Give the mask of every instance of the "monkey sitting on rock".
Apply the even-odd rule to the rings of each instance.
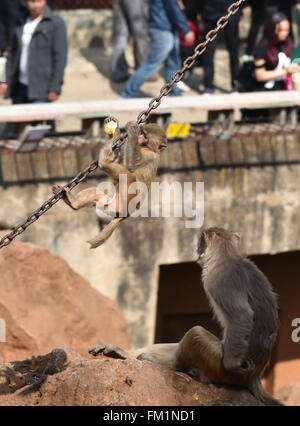
[[[126,351],[116,346],[110,345],[102,345],[91,348],[89,352],[95,356],[101,352],[107,356],[124,359],[133,358],[158,362],[172,369],[184,372],[193,371],[202,382],[237,386],[247,388],[259,400],[268,405],[283,405],[264,390],[260,381],[260,377],[269,359],[270,353],[276,338],[278,323],[278,311],[276,297],[268,280],[255,264],[241,254],[239,235],[220,228],[210,228],[201,232],[197,251],[199,256],[198,262],[202,269],[202,278],[204,289],[209,300],[214,313],[223,328],[223,337],[222,341],[201,326],[195,326],[186,333],[179,343],[167,344],[157,344],[144,348],[130,351]]]
[[[131,122],[127,123],[126,127],[128,138],[123,147],[115,152],[112,149],[112,144],[120,136],[119,123],[115,117],[109,117],[105,120],[104,127],[105,131],[110,135],[110,142],[100,150],[99,161],[99,167],[112,179],[116,186],[116,191],[114,197],[110,198],[106,194],[97,192],[97,187],[89,188],[80,192],[74,197],[69,189],[64,190],[63,199],[68,206],[75,210],[88,206],[95,206],[99,202],[103,203],[104,212],[115,216],[102,232],[87,242],[92,246],[89,248],[95,248],[103,244],[112,234],[119,225],[121,221],[125,220],[131,214],[128,210],[129,203],[137,195],[128,192],[129,186],[135,182],[140,182],[145,184],[149,190],[152,181],[156,175],[159,163],[160,153],[166,149],[167,145],[167,138],[164,130],[159,126],[153,123],[147,124],[141,129],[136,122]],[[126,176],[126,184],[125,191],[127,199],[126,206],[126,213],[124,214],[121,199],[121,189],[119,185],[120,174]],[[56,184],[52,189],[54,194],[58,193],[63,188]],[[110,213],[109,209],[113,202],[115,203],[114,209]]]

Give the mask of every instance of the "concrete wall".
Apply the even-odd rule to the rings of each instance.
[[[69,44],[70,48],[83,49],[90,47],[97,47],[101,46],[108,47],[111,41],[113,18],[112,20],[113,13],[111,9],[94,9],[78,9],[56,10],[55,12],[61,16],[65,21],[67,25]],[[295,6],[293,10],[293,27],[296,44],[299,39],[300,15],[300,8]],[[246,18],[240,21],[240,36],[242,39],[246,39],[249,31],[251,15],[250,9],[246,17]],[[269,15],[275,11],[276,7],[269,7],[268,11]]]
[[[241,233],[243,250],[248,254],[269,254],[300,250],[300,166],[299,133],[294,135],[245,137],[228,140],[202,138],[200,142],[178,142],[170,144],[162,160],[160,180],[168,182],[205,182],[205,226],[221,226]],[[99,233],[98,221],[93,208],[75,212],[60,202],[28,229],[20,238],[24,241],[34,242],[65,258],[73,268],[87,279],[103,293],[116,301],[125,316],[130,331],[133,347],[141,346],[154,341],[159,273],[159,266],[194,261],[199,229],[187,229],[183,218],[132,218],[125,221],[105,245],[95,250],[90,250],[85,241]],[[16,163],[24,176],[29,177],[32,161],[35,165],[35,177],[42,175],[45,179],[64,182],[63,173],[73,176],[76,168],[82,169],[91,162],[93,151],[86,150],[66,150],[14,155],[3,151],[1,158],[2,176],[8,186],[1,186],[0,221],[14,222],[24,218],[42,204],[51,194],[51,182],[21,185],[12,183],[16,177]],[[79,190],[98,183],[96,179],[80,185]],[[47,169],[45,157],[52,159]],[[289,286],[289,281],[283,284]]]
[[[69,10],[55,11],[66,21],[68,35],[69,47],[77,49],[84,49],[90,47],[107,47],[109,46],[112,34],[112,10],[106,9],[82,9],[78,10]]]

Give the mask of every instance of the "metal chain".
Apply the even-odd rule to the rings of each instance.
[[[197,57],[203,54],[208,44],[214,40],[218,34],[228,23],[229,18],[233,15],[238,12],[240,5],[247,0],[239,0],[228,7],[228,13],[217,21],[216,28],[208,32],[205,37],[205,41],[197,45],[195,49],[195,53],[184,61],[183,67],[174,73],[171,82],[164,85],[160,91],[160,95],[154,98],[150,101],[148,109],[142,112],[137,118],[137,123],[140,124],[145,123],[149,117],[150,113],[158,107],[161,103],[161,99],[170,93],[174,84],[179,82],[183,77],[185,71],[192,67]],[[41,216],[45,213],[52,207],[63,197],[65,189],[72,189],[85,179],[88,175],[98,168],[98,161],[93,161],[90,165],[76,176],[72,181],[67,184],[55,195],[54,195],[49,199],[38,209],[29,216],[24,222],[19,225],[14,226],[12,231],[0,239],[0,249],[10,244],[14,238],[22,233]],[[112,146],[113,150],[120,148],[125,141],[127,134],[123,134],[116,140]]]
[[[52,207],[63,197],[64,193],[64,189],[70,189],[70,190],[76,186],[82,181],[91,173],[98,168],[98,161],[93,161],[90,165],[76,176],[72,181],[65,185],[61,191],[54,195],[49,199],[38,209],[31,214],[22,224],[14,226],[12,231],[4,236],[0,241],[0,249],[10,244],[14,238],[22,233],[41,216],[45,213]]]

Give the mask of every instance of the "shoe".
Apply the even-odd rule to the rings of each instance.
[[[129,78],[131,76],[127,75],[126,76],[119,78],[114,78],[113,76],[112,81],[116,83],[121,83],[126,82]]]
[[[213,95],[215,91],[215,89],[213,88],[207,88],[205,89],[203,94],[209,95]]]
[[[180,81],[177,83],[177,87],[184,92],[192,91],[191,90],[191,89],[187,84],[182,81]]]
[[[157,72],[156,74],[154,74],[147,79],[147,82],[155,82],[159,80],[160,76]]]
[[[254,59],[255,58],[251,55],[244,54],[242,57],[242,61],[243,63],[248,62],[252,62]]]
[[[238,93],[239,91],[239,85],[238,80],[237,82],[236,80],[232,82],[232,86],[231,93]]]

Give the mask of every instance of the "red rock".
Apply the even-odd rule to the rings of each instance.
[[[69,346],[88,358],[87,348],[100,342],[112,343],[126,348],[130,347],[129,337],[124,319],[114,302],[103,295],[89,284],[86,280],[72,270],[66,261],[44,249],[29,243],[23,243],[16,240],[7,247],[0,250],[0,317],[6,321],[6,343],[0,343],[0,360],[6,361],[16,359],[23,359],[30,356],[51,351],[53,347]]]
[[[295,382],[287,385],[278,390],[275,396],[277,398],[281,400],[285,405],[290,406],[300,406],[300,382]]]
[[[29,360],[7,364],[0,363],[0,405],[84,406],[188,406],[263,405],[258,401],[246,390],[235,388],[202,384],[194,380],[186,374],[172,371],[158,364],[148,361],[112,359],[101,356],[95,359],[84,359],[73,350],[63,349],[57,349],[48,355]]]

